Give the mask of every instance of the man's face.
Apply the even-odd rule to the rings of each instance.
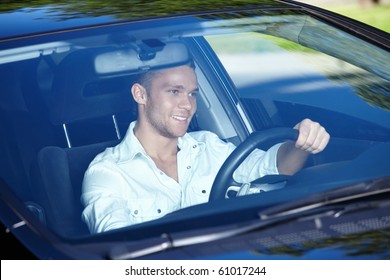
[[[186,133],[190,122],[196,110],[196,96],[198,92],[198,85],[196,75],[193,69],[189,66],[180,66],[174,68],[166,69],[158,71],[151,83],[150,90],[148,94],[148,99],[145,105],[145,116],[147,121],[157,133],[165,137],[174,138],[182,136]]]

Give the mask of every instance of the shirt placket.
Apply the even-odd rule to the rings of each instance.
[[[180,187],[181,188],[179,184],[172,178],[167,175],[167,174],[157,167],[153,160],[147,155],[145,155],[148,161],[150,167],[158,181],[163,187],[163,189],[160,188],[160,191],[163,191],[167,197],[171,197],[171,201],[175,201],[176,199],[175,200],[176,195],[174,195]],[[182,192],[180,189],[180,197],[182,197]],[[182,203],[180,198],[180,208]],[[159,210],[160,209],[155,210],[158,212]]]
[[[184,204],[187,193],[187,187],[189,183],[190,182],[195,169],[194,162],[195,164],[195,158],[196,158],[199,151],[199,145],[194,143],[190,146],[183,149],[178,153],[178,169],[179,181],[181,189],[182,194],[181,197],[181,208]]]

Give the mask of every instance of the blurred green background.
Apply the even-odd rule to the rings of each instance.
[[[320,7],[325,9],[330,10],[354,19],[370,25],[383,30],[390,34],[390,0],[297,0],[300,2],[306,3],[311,5]]]
[[[390,33],[390,5],[378,5],[380,6],[375,6],[363,8],[356,6],[342,6],[331,8],[329,9],[341,14],[342,14],[373,26],[383,30]]]

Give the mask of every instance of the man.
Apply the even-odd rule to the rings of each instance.
[[[85,206],[82,217],[92,233],[118,228],[158,218],[181,208],[201,203],[207,202],[212,184],[219,169],[227,157],[235,148],[233,144],[224,142],[211,132],[204,131],[187,133],[188,126],[196,110],[196,96],[198,92],[197,78],[194,69],[189,64],[177,67],[155,71],[144,75],[132,86],[131,93],[138,106],[138,120],[131,124],[123,141],[115,147],[107,149],[96,157],[90,165],[85,175],[83,186],[82,202]],[[247,182],[267,174],[293,174],[301,168],[309,155],[321,152],[326,146],[329,140],[329,135],[322,126],[306,118],[294,127],[300,131],[296,143],[289,142],[278,144],[266,151],[257,150],[252,153],[235,172],[234,177],[239,182]]]

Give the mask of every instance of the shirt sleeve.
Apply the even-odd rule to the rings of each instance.
[[[277,153],[282,143],[280,143],[273,146],[269,149],[265,151],[258,149],[254,150],[243,162],[237,169],[233,174],[234,180],[241,183],[250,182],[266,175],[279,174],[277,166]]]
[[[103,164],[99,164],[89,168],[85,174],[82,189],[81,202],[85,207],[82,214],[82,219],[88,226],[91,233],[96,233],[106,231],[112,229],[124,227],[132,224],[130,211],[127,206],[127,202],[123,195],[124,191],[122,190],[124,183],[122,178],[115,171],[115,166],[113,169],[109,168]]]

